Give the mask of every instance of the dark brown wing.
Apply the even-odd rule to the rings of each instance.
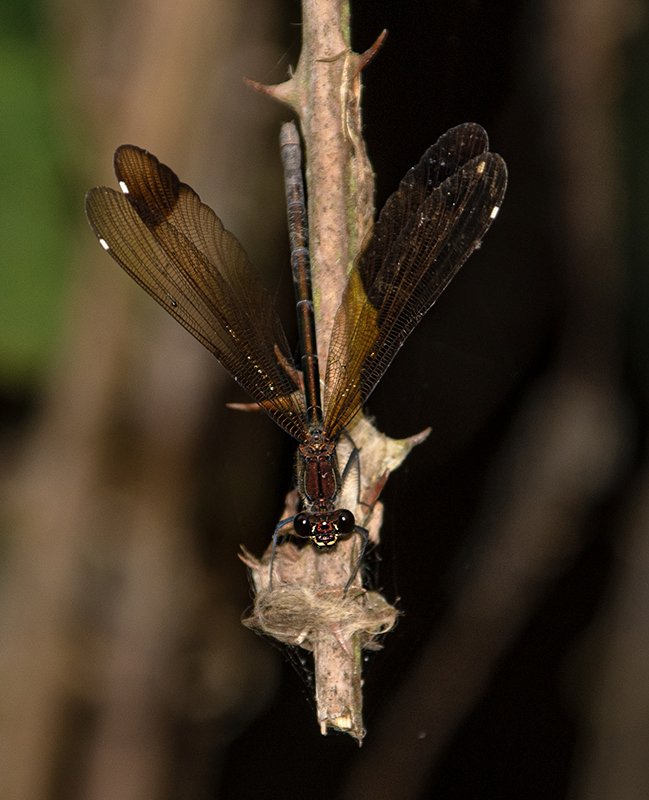
[[[450,130],[433,145],[403,179],[398,190],[389,198],[353,267],[334,322],[325,382],[325,433],[334,438],[361,408],[405,340],[479,243],[495,217],[503,199],[507,181],[507,169],[501,157],[489,152],[486,132],[476,124],[465,124]]]
[[[258,278],[238,240],[228,231],[214,213],[189,186],[180,182],[174,172],[146,151],[130,145],[123,145],[115,153],[115,172],[125,194],[100,186],[86,195],[86,213],[90,224],[102,245],[124,270],[211,352],[274,420],[296,438],[303,439],[307,432],[304,397],[297,389],[292,368],[293,360],[282,325],[267,293]]]

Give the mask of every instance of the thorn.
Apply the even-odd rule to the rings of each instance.
[[[349,52],[350,52],[349,48],[345,48],[345,49],[338,53],[330,57],[326,57],[316,58],[316,62],[325,63],[331,63],[339,59],[344,56]]]
[[[387,36],[387,29],[384,29],[370,48],[365,51],[364,53],[360,54],[358,64],[354,76],[355,78],[361,70],[363,70],[376,54],[383,44],[384,41]]]
[[[261,410],[260,406],[256,403],[238,403],[226,403],[226,407],[235,410],[248,412],[253,411],[257,411]]]
[[[407,441],[413,446],[423,443],[427,438],[431,432],[433,428],[429,427],[422,431],[409,437],[407,437]]]
[[[391,470],[385,470],[384,472],[374,484],[366,489],[363,495],[362,504],[372,508],[376,503],[382,491],[386,484]]]
[[[299,85],[293,77],[282,83],[275,85],[264,85],[244,76],[243,80],[251,88],[269,96],[287,105],[296,111],[298,107]]]
[[[237,554],[240,560],[247,566],[252,569],[259,569],[262,565],[261,561],[254,556],[242,545],[240,545],[241,552]]]
[[[277,85],[265,85],[248,78],[245,75],[243,78],[244,83],[253,89],[261,93],[269,95],[274,97],[276,94]]]

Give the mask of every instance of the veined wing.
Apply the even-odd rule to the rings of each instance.
[[[394,194],[389,198],[353,267],[334,322],[325,382],[325,433],[333,438],[348,424],[369,396],[408,335],[433,304],[468,257],[478,245],[498,212],[506,189],[507,169],[501,157],[488,151],[488,140],[485,131],[476,124],[465,124],[452,129],[439,139],[407,174]]]
[[[273,419],[296,438],[302,439],[307,433],[305,402],[294,378],[293,360],[282,325],[269,297],[238,240],[224,228],[220,220],[190,187],[180,181],[172,170],[146,151],[131,145],[123,145],[115,152],[115,171],[123,193],[104,187],[93,188],[86,196],[86,213],[90,224],[102,245],[125,271],[212,353]]]

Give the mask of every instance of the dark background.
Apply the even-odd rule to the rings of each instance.
[[[483,243],[403,348],[367,405],[380,430],[398,439],[432,426],[432,434],[388,480],[381,550],[370,557],[366,578],[403,612],[396,628],[364,665],[365,746],[340,733],[322,737],[316,724],[309,655],[277,649],[237,625],[251,597],[237,545],[261,555],[290,485],[294,444],[263,417],[224,411],[224,402],[244,399],[222,375],[201,378],[187,444],[175,449],[184,411],[156,422],[156,398],[137,379],[162,320],[133,293],[125,304],[145,321],[122,331],[116,370],[121,376],[99,447],[103,453],[95,481],[113,487],[93,503],[69,562],[81,565],[63,605],[63,643],[39,655],[39,638],[20,640],[28,664],[69,648],[60,673],[74,678],[42,681],[43,705],[8,719],[2,737],[18,740],[43,797],[324,798],[350,796],[365,762],[378,753],[386,771],[404,748],[418,748],[397,727],[387,734],[381,720],[452,613],[458,596],[489,546],[488,526],[536,457],[516,431],[542,417],[542,389],[564,380],[602,393],[615,411],[615,458],[579,505],[537,514],[530,483],[530,527],[566,531],[556,556],[520,593],[521,621],[498,633],[497,644],[462,712],[444,729],[434,750],[421,756],[418,785],[400,796],[452,800],[585,797],[593,775],[615,800],[647,796],[641,773],[635,790],[618,786],[614,766],[598,761],[596,743],[607,734],[597,709],[622,707],[606,680],[607,653],[614,653],[616,600],[625,584],[622,563],[634,560],[632,526],[643,484],[646,378],[644,161],[641,136],[646,104],[646,21],[629,5],[585,8],[574,47],[584,73],[566,64],[559,37],[570,30],[559,2],[358,2],[352,3],[352,47],[360,53],[386,28],[389,37],[364,73],[363,116],[367,147],[377,178],[378,209],[429,145],[451,126],[470,120],[482,124],[510,170],[503,210]],[[16,3],[7,13],[4,53],[22,52],[36,75],[33,107],[16,116],[12,92],[5,88],[2,208],[29,222],[21,235],[29,245],[20,282],[13,278],[19,244],[2,256],[7,282],[4,337],[0,397],[2,435],[4,646],[13,647],[16,626],[37,613],[16,587],[30,578],[15,550],[30,564],[30,548],[50,539],[28,534],[35,522],[19,501],[40,495],[31,460],[65,475],[71,461],[58,462],[39,438],[69,397],[61,387],[75,368],[83,385],[83,362],[69,355],[92,327],[92,312],[78,325],[88,273],[115,267],[96,254],[80,214],[86,186],[110,180],[105,152],[136,134],[118,132],[121,119],[102,131],[91,82],[78,76],[86,62],[124,80],[128,65],[105,42],[142,22],[126,3],[107,13],[99,8]],[[187,123],[187,179],[242,240],[276,300],[292,337],[291,298],[276,140],[280,112],[233,79],[242,73],[265,84],[282,80],[300,55],[299,3],[256,3],[230,28],[241,52],[225,64],[230,98],[203,123],[202,138]],[[131,489],[148,463],[148,436],[160,443],[151,480],[172,461],[184,467],[170,494],[181,496],[182,530],[191,551],[191,569],[178,557],[177,596],[190,596],[181,634],[147,674],[146,725],[128,702],[111,710],[111,679],[102,679],[128,586],[127,533],[97,522],[117,498],[121,517],[128,518]],[[224,211],[219,174],[232,169],[228,134],[209,135],[238,103],[235,120],[262,113],[261,151],[239,157],[253,160],[237,188],[244,194],[261,181],[267,189],[248,205],[237,199]],[[605,148],[587,154],[603,169],[590,176],[570,135],[578,124],[602,126]],[[613,209],[591,250],[580,221],[603,195]],[[109,718],[125,729],[124,747],[102,761]],[[53,747],[24,733],[43,714]],[[21,157],[29,166],[24,211],[17,201]],[[641,735],[621,713],[620,728],[644,751]],[[611,78],[587,97],[588,73]],[[264,46],[250,59],[263,19],[269,22]],[[367,794],[392,798],[378,774]],[[10,695],[19,659],[2,668]],[[21,123],[35,133],[20,156]],[[637,647],[640,675],[648,665],[642,640]],[[33,288],[10,295],[27,274]],[[201,374],[220,367],[198,356]],[[156,775],[140,784],[123,776]],[[26,797],[31,782],[14,778]],[[137,141],[175,164],[148,141]]]

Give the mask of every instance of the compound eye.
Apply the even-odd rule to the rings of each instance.
[[[311,527],[309,515],[303,512],[295,517],[293,523],[295,534],[302,537],[309,537],[311,534]]]
[[[355,519],[353,514],[347,510],[342,510],[338,512],[336,525],[340,533],[346,534],[353,532],[355,525]]]

